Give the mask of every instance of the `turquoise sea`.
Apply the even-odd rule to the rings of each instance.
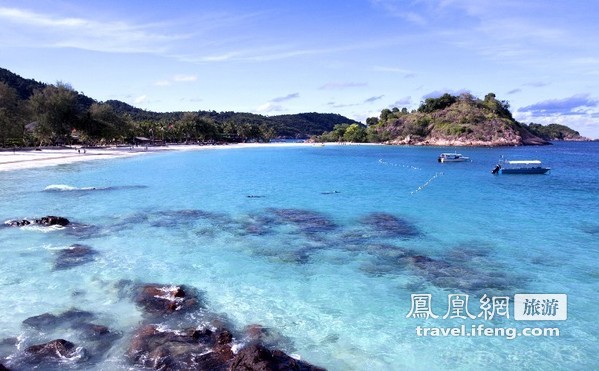
[[[504,370],[586,370],[599,368],[599,305],[599,143],[556,143],[552,146],[500,148],[445,148],[374,146],[318,146],[215,150],[159,153],[129,158],[0,173],[0,221],[56,215],[67,217],[76,227],[0,227],[1,270],[0,275],[0,363],[15,369],[25,369],[17,356],[25,347],[62,337],[84,347],[92,345],[69,326],[40,331],[22,324],[27,318],[45,313],[59,314],[74,308],[94,313],[95,320],[121,335],[89,361],[64,363],[61,367],[72,369],[120,370],[135,369],[124,357],[133,332],[143,320],[142,312],[122,290],[123,282],[145,282],[191,286],[199,291],[206,310],[226,323],[239,341],[244,327],[257,323],[272,330],[272,346],[328,370]],[[482,295],[511,297],[523,293],[568,294],[567,321],[516,321],[510,301],[510,318],[442,319],[448,308],[448,294],[468,294],[470,314],[479,315]],[[417,337],[416,326],[453,327],[462,326],[559,328],[559,336],[518,337],[484,336]],[[491,171],[501,155],[511,159],[540,159],[553,170],[547,175],[491,175]],[[90,246],[96,253],[85,264],[57,267],[58,252],[75,244]],[[407,318],[411,307],[411,294],[430,294],[435,318]],[[473,159],[470,163],[439,164],[436,159],[439,152],[455,150]],[[190,319],[200,325],[209,318],[200,314]]]

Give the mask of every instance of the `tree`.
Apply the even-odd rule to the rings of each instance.
[[[379,119],[376,117],[370,117],[366,119],[366,125],[369,126],[373,126],[378,124],[379,123]]]
[[[507,119],[512,119],[512,115],[509,109],[510,105],[508,101],[504,100],[500,101],[496,99],[496,95],[493,93],[488,93],[484,98],[484,104],[490,109],[502,117],[509,118]]]
[[[70,85],[58,82],[56,86],[50,84],[42,90],[36,90],[30,98],[28,104],[34,117],[37,121],[37,125],[35,129],[35,134],[40,143],[46,142],[55,143],[58,141],[63,141],[68,142],[70,133],[72,129],[78,126],[78,122],[80,118],[80,111],[77,104],[77,94]]]
[[[102,141],[123,140],[126,135],[127,137],[126,123],[123,117],[115,113],[113,107],[107,104],[97,103],[93,103],[90,107],[85,122],[80,128],[91,138]]]
[[[218,131],[213,119],[208,117],[197,117],[194,121],[194,125],[195,131],[198,137],[201,141],[212,140],[216,139]]]
[[[367,136],[365,128],[361,125],[356,124],[352,124],[348,126],[343,135],[343,139],[346,141],[351,142],[361,143],[366,141]]]
[[[390,116],[392,116],[392,111],[386,108],[382,110],[380,116],[380,121],[384,123],[385,122],[387,121]]]
[[[261,137],[262,140],[267,143],[271,141],[276,135],[276,130],[271,126],[266,125],[268,124],[263,124],[258,128],[260,129]]]
[[[457,97],[451,95],[445,92],[441,97],[437,98],[427,98],[421,105],[418,109],[419,112],[429,113],[446,108],[457,102]]]
[[[23,112],[22,105],[17,92],[15,89],[0,81],[0,145],[5,146],[9,145],[8,140],[11,139],[12,141],[21,143],[23,134]]]

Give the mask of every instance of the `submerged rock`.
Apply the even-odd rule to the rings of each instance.
[[[504,272],[487,269],[483,270],[472,266],[468,264],[457,263],[450,260],[440,260],[420,255],[410,257],[412,267],[417,273],[438,287],[456,289],[466,292],[477,292],[483,290],[505,290],[509,289],[513,286]]]
[[[177,370],[294,370],[316,371],[323,369],[295,359],[279,350],[270,350],[258,342],[254,342],[234,354],[232,350],[233,337],[229,330],[222,328],[212,331],[206,328],[198,329],[175,330],[162,328],[156,325],[146,325],[137,330],[133,337],[126,356],[134,365],[160,370],[168,369]],[[253,329],[262,334],[262,328],[253,327]],[[260,341],[262,335],[258,335],[256,341]]]
[[[288,348],[292,346],[292,344],[290,340],[275,330],[258,324],[254,324],[246,326],[243,330],[244,340],[249,344],[257,343],[268,347],[272,347],[276,346],[280,347],[283,346]]]
[[[37,330],[44,331],[48,331],[63,325],[73,326],[91,320],[96,316],[92,313],[74,308],[57,315],[49,313],[44,313],[40,315],[30,317],[24,320],[22,323]]]
[[[298,209],[267,209],[279,219],[279,223],[284,224],[291,224],[296,226],[302,233],[310,235],[317,233],[329,232],[337,228],[336,224],[321,213],[315,211]]]
[[[56,258],[54,265],[54,270],[61,270],[70,268],[87,263],[93,261],[97,252],[90,247],[85,245],[75,244],[69,248],[57,251]]]
[[[134,300],[137,305],[143,308],[146,313],[162,315],[178,312],[180,313],[200,308],[200,302],[195,291],[185,286],[175,286],[155,284],[146,284],[138,288]]]
[[[43,344],[33,345],[25,349],[25,353],[37,361],[52,360],[59,360],[81,358],[81,350],[76,347],[72,342],[62,339],[57,339]]]
[[[326,369],[315,366],[303,361],[292,358],[280,350],[271,350],[259,344],[251,344],[238,352],[232,361],[229,370],[236,370],[259,371],[297,370],[298,371],[321,371]]]
[[[380,212],[376,212],[368,215],[361,220],[362,223],[373,228],[376,232],[381,234],[383,237],[400,238],[411,238],[419,236],[421,234],[417,227],[406,220],[387,213]]]
[[[180,331],[160,328],[156,325],[146,325],[137,330],[133,337],[129,348],[126,354],[129,360],[134,364],[159,370],[167,369],[180,370],[225,370],[227,363],[233,356],[231,348],[232,335],[226,330],[219,330],[214,332],[208,329],[189,329]]]

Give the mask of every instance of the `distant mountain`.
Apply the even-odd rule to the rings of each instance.
[[[17,93],[22,100],[26,100],[32,95],[35,90],[39,90],[44,88],[46,84],[36,81],[32,79],[26,79],[4,68],[0,68],[0,82],[3,82],[17,91]]]
[[[579,132],[572,129],[564,125],[556,124],[550,124],[546,126],[532,123],[526,126],[526,127],[530,132],[539,137],[549,141],[588,141],[591,139],[581,136]]]
[[[305,138],[332,130],[335,125],[358,123],[356,121],[337,114],[327,113],[306,113],[271,116],[266,116],[250,113],[203,111],[194,111],[204,118],[208,118],[219,124],[230,123],[234,125],[242,124],[265,125],[274,128],[276,137]],[[147,111],[117,100],[109,100],[103,103],[110,105],[116,113],[121,115],[125,114],[135,121],[164,122],[172,122],[180,119],[185,112],[157,112]],[[33,95],[34,91],[44,89],[48,84],[24,78],[6,69],[0,68],[0,81],[15,89],[22,100],[26,100]],[[96,100],[78,92],[78,105],[85,110],[90,108],[93,103],[99,103]]]
[[[318,135],[333,129],[335,125],[342,124],[350,124],[358,122],[338,114],[328,113],[307,113],[267,116],[251,113],[234,112],[230,111],[223,112],[209,111],[197,111],[201,117],[208,118],[219,124],[223,124],[229,122],[236,124],[244,123],[257,125],[266,124],[275,128],[277,137],[298,138],[308,138],[314,135]],[[140,109],[115,99],[104,102],[112,106],[116,113],[126,114],[137,121],[158,121],[162,120],[171,121],[179,120],[182,116],[184,112],[179,112],[159,113]]]

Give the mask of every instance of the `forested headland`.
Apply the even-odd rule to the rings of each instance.
[[[547,126],[531,123],[527,125],[516,121],[513,117],[507,101],[498,100],[493,92],[480,99],[466,93],[458,96],[445,94],[437,98],[428,98],[422,102],[418,109],[410,111],[406,108],[383,109],[378,117],[371,117],[366,120],[366,125],[354,124],[341,124],[334,127],[332,131],[313,137],[313,141],[327,142],[336,141],[424,145],[494,146],[511,145],[541,145],[553,140],[588,140],[575,131],[563,125],[552,124]]]
[[[130,144],[141,141],[147,144],[186,143],[251,142],[268,142],[276,138],[285,139],[306,139],[314,135],[331,130],[337,125],[358,123],[352,120],[337,114],[307,113],[272,116],[266,116],[250,113],[205,111],[160,113],[143,110],[117,100],[99,102],[78,92],[66,83],[46,84],[19,76],[8,70],[0,68],[0,147],[59,145],[79,144],[90,145],[107,145]]]

